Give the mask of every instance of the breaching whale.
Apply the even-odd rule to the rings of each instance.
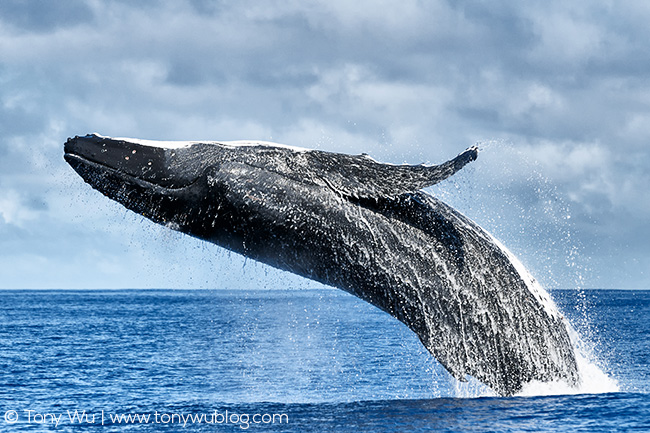
[[[563,381],[575,387],[579,381],[576,359],[564,320],[540,286],[509,251],[471,220],[421,189],[446,179],[478,156],[476,146],[468,149],[453,159],[437,166],[382,164],[365,155],[347,155],[260,142],[161,142],[90,135],[71,137],[65,144],[65,160],[94,188],[133,211],[170,228],[209,241],[250,258],[344,290],[391,314],[415,332],[428,351],[459,381],[471,375],[503,396],[514,395],[529,381]]]

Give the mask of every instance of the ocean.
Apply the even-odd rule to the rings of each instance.
[[[558,306],[582,336],[580,347],[585,375],[581,388],[573,391],[540,384],[529,387],[522,396],[501,399],[477,382],[458,383],[426,352],[415,335],[395,319],[352,296],[335,289],[303,290],[224,290],[2,291],[0,307],[0,431],[110,432],[119,431],[397,432],[455,432],[459,431],[484,432],[585,432],[650,431],[650,291],[557,291],[552,294]]]

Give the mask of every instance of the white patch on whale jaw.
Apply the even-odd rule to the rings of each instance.
[[[94,133],[97,137],[123,141],[144,146],[161,148],[166,149],[177,149],[190,147],[197,144],[207,144],[218,145],[231,148],[246,147],[271,147],[287,149],[297,152],[307,152],[313,150],[311,149],[271,142],[250,140],[226,141],[165,141],[151,140],[123,137],[109,137]]]

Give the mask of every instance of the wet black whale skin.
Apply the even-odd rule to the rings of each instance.
[[[508,254],[483,229],[453,209],[420,189],[446,179],[478,156],[475,146],[440,166],[381,164],[364,155],[351,155],[304,150],[265,144],[234,145],[212,142],[173,147],[151,146],[134,141],[92,135],[70,138],[65,145],[65,159],[95,190],[154,221],[278,268],[343,289],[391,314],[416,333],[424,345],[454,377],[464,381],[466,375],[474,376],[501,395],[515,395],[527,382],[563,380],[574,386],[579,381],[575,356],[563,319],[543,305],[545,293],[533,294],[529,275],[521,275]]]

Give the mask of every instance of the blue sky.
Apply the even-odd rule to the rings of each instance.
[[[62,161],[65,138],[88,133],[166,140],[218,140],[257,139],[340,152],[367,153],[380,160],[395,163],[440,163],[478,142],[481,150],[478,160],[456,177],[431,190],[503,240],[548,288],[650,288],[650,189],[650,50],[650,5],[646,2],[589,2],[537,1],[526,2],[438,1],[204,1],[4,1],[0,5],[0,288],[245,287],[311,287],[309,283],[243,259],[218,248],[153,225],[93,191]]]

